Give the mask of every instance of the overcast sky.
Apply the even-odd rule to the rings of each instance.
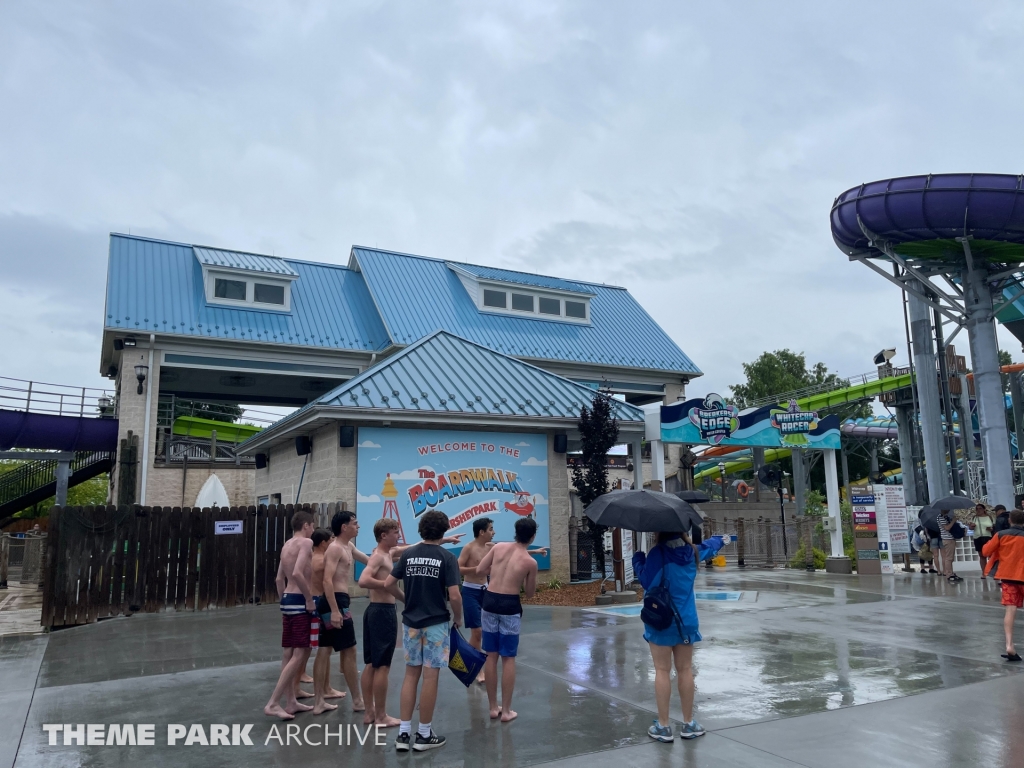
[[[352,243],[626,286],[706,374],[689,389],[695,395],[743,381],[741,365],[769,349],[790,348],[845,375],[869,371],[875,351],[899,345],[898,363],[906,360],[899,291],[864,267],[849,263],[832,242],[827,216],[835,195],[864,181],[916,173],[961,171],[1024,172],[1024,5],[1018,2],[746,3],[474,2],[459,3],[115,3],[7,2],[0,10],[0,375],[96,387],[109,231],[329,262],[345,262]],[[1020,359],[1020,345],[1001,332],[1002,345]]]

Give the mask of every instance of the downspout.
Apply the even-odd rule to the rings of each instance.
[[[150,334],[150,346],[148,364],[149,381],[147,385],[143,442],[143,459],[141,481],[140,504],[145,505],[146,497],[149,455],[151,411],[153,380],[153,367],[155,334]]]

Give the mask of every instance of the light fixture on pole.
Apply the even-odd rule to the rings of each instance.
[[[724,503],[726,500],[726,465],[723,461],[718,464],[718,468],[720,472],[721,480],[721,486],[722,502]]]
[[[134,366],[136,377],[138,381],[137,394],[142,396],[143,392],[143,385],[147,377],[149,366],[144,364],[139,364]]]

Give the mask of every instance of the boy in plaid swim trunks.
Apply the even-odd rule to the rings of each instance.
[[[1000,583],[1002,594],[1001,604],[1005,606],[1004,623],[1004,631],[1006,644],[1006,653],[1001,656],[1009,662],[1019,662],[1023,659],[1016,651],[1013,639],[1013,628],[1017,609],[1024,607],[1024,511],[1014,509],[1009,515],[1010,528],[997,532],[984,546],[982,553],[988,560],[985,573],[993,575]]]
[[[440,545],[449,527],[449,518],[438,510],[424,513],[419,523],[419,532],[423,541],[404,550],[385,582],[385,588],[397,597],[401,594],[397,581],[402,580],[405,588],[403,618],[403,645],[406,667],[400,701],[400,731],[396,741],[396,751],[423,751],[443,746],[446,738],[432,732],[431,723],[436,700],[440,669],[448,666],[450,629],[449,619],[453,618],[456,626],[462,622],[462,602],[459,585],[460,578],[458,562],[454,555]],[[420,724],[414,740],[411,731],[411,719],[416,707],[417,692],[421,676],[424,684],[419,699]],[[453,617],[449,614],[446,597],[451,606]]]
[[[296,699],[298,680],[310,654],[311,628],[313,605],[310,584],[312,573],[312,549],[313,517],[307,512],[294,512],[291,520],[293,535],[282,547],[276,583],[280,599],[282,618],[282,667],[278,682],[264,710],[265,714],[287,720],[293,719],[297,711],[309,711],[312,707],[300,704]],[[286,704],[282,707],[279,701],[283,696]]]

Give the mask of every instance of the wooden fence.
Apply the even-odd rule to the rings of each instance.
[[[339,506],[331,503],[220,508],[113,506],[53,508],[50,514],[41,624],[47,627],[87,624],[108,617],[143,612],[195,610],[279,601],[275,581],[281,547],[291,536],[291,517],[297,509],[313,513],[317,525],[325,526]],[[241,522],[241,534],[217,534],[217,523]]]

